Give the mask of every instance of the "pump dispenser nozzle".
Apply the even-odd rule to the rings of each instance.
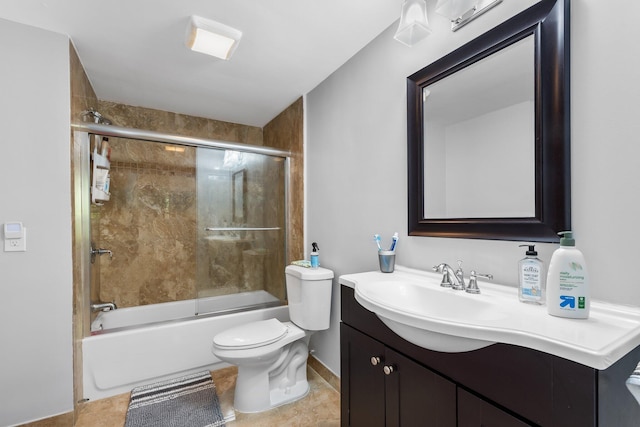
[[[561,237],[560,242],[560,246],[575,246],[575,240],[573,237],[573,232],[571,231],[563,231],[556,233]]]
[[[527,247],[528,245],[528,250],[526,251],[526,255],[530,255],[535,256],[538,254],[536,250],[535,252],[535,245],[531,245],[523,244],[524,245],[519,245],[519,247]]]

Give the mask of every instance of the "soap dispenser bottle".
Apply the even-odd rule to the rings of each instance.
[[[519,299],[521,302],[541,305],[545,303],[545,277],[543,269],[545,264],[537,257],[538,253],[535,250],[535,245],[520,245],[520,247],[528,247],[526,253],[526,257],[519,261],[518,265],[519,269]]]
[[[571,231],[557,233],[562,236],[560,240],[560,246],[552,255],[547,278],[547,305],[548,313],[555,316],[571,318],[588,318],[590,309],[590,292],[586,264],[583,254],[575,246],[575,241]]]

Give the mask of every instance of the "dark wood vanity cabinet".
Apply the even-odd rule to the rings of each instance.
[[[454,383],[437,374],[364,334],[343,324],[340,329],[343,340],[342,351],[347,353],[345,360],[349,374],[349,421],[343,425],[374,427],[395,426],[423,426],[456,427],[456,387]]]
[[[429,427],[480,427],[522,427],[531,425],[516,418],[461,388],[451,381],[420,364],[387,347],[378,341],[342,323],[341,328],[343,363],[342,367],[344,386],[342,392],[343,399],[342,422],[342,426],[365,427]]]
[[[602,371],[538,351],[512,345],[496,344],[476,351],[460,353],[444,353],[427,350],[409,343],[391,331],[372,313],[360,306],[355,299],[353,289],[342,285],[341,364],[341,423],[343,427],[406,426],[512,427],[533,426],[581,427],[615,427],[640,424],[604,422],[598,423],[598,412],[614,415],[619,411],[615,408],[598,408],[598,386],[603,387]],[[619,389],[608,398],[607,407],[625,399],[624,380],[616,379],[615,384]],[[384,367],[390,367],[394,370],[385,374]]]
[[[492,426],[501,427],[522,427],[531,426],[531,424],[524,422],[480,398],[461,388],[457,388],[458,410],[458,421],[457,425],[460,427],[476,427],[483,426],[488,427]]]

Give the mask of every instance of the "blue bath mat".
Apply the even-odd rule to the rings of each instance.
[[[221,427],[226,425],[214,384],[209,371],[185,376],[149,385],[138,387],[132,390],[129,406],[127,413],[125,427]]]

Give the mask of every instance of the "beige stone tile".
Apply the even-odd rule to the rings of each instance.
[[[230,427],[263,427],[286,426],[314,427],[319,426],[338,426],[340,422],[340,394],[312,369],[308,369],[308,379],[310,387],[309,394],[301,400],[281,406],[270,411],[256,414],[250,414],[236,413],[236,420],[227,424]]]
[[[110,398],[97,400],[92,402],[84,403],[78,412],[78,416],[74,427],[124,427],[130,394],[128,393]]]
[[[20,425],[20,427],[69,427],[73,426],[73,411],[68,413],[38,421],[28,423]]]

